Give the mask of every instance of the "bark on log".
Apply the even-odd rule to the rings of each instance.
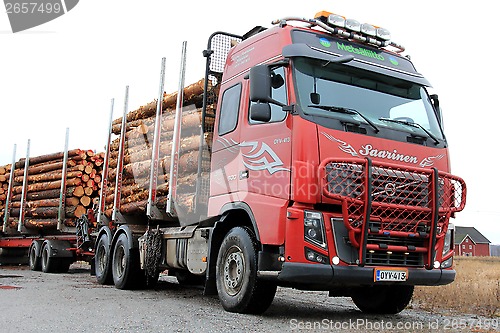
[[[26,206],[27,208],[48,207],[59,207],[59,198],[54,198],[50,199],[45,199],[32,201],[28,201],[26,202]],[[78,205],[79,201],[77,198],[71,197],[67,198],[66,199],[66,206],[74,206]],[[14,201],[16,202],[12,202],[12,204],[11,208],[18,208],[22,207],[20,201]],[[75,199],[76,199],[76,203],[75,204]]]
[[[34,165],[57,160],[62,160],[64,156],[64,152],[56,152],[58,153],[53,153],[39,156],[31,157],[30,158],[29,163],[30,165]],[[68,157],[80,156],[78,157],[83,158],[85,157],[82,157],[85,152],[79,149],[68,150]],[[16,169],[21,168],[23,168],[25,164],[25,158],[21,158],[15,165]]]
[[[25,213],[26,217],[49,218],[58,218],[58,207],[35,207],[33,208],[26,208]],[[65,212],[66,216],[71,217],[75,217],[75,211],[80,205],[76,206],[69,206],[65,207]],[[11,208],[11,216],[19,216],[20,212],[20,208]]]
[[[130,122],[138,119],[142,119],[147,118],[152,116],[156,113],[156,109],[157,101],[152,101],[136,110],[128,113],[126,118],[127,122]],[[183,92],[184,98],[184,105],[191,104],[191,102],[202,95],[204,90],[204,79],[202,79],[197,82],[192,84],[185,87]],[[162,110],[166,110],[175,106],[177,97],[177,92],[169,94],[164,93],[163,97],[162,106]],[[123,118],[118,118],[113,121],[113,125],[121,124]]]
[[[42,183],[37,183],[30,185],[27,186],[27,189],[28,193],[31,192],[36,192],[51,189],[60,189],[61,185],[61,181],[59,180],[57,181],[53,181]],[[67,179],[67,186],[77,186],[81,184],[82,182],[80,178],[73,178],[71,179]],[[18,194],[22,193],[22,186],[17,186],[13,187],[13,194]]]
[[[60,194],[60,188],[58,189],[53,189],[30,193],[29,191],[27,194],[27,200],[37,200],[55,198],[59,198]],[[75,187],[71,186],[73,187],[67,187],[66,192],[66,197],[72,197],[75,190]],[[12,197],[12,201],[20,201],[21,199],[21,194],[17,194]]]
[[[32,175],[28,175],[28,181],[33,183],[34,182],[44,182],[56,180],[60,180],[62,177],[62,172],[57,172],[41,173]],[[83,172],[79,171],[68,171],[66,177],[66,178],[70,178],[81,177]],[[18,183],[22,183],[24,178],[23,176],[16,176],[18,177],[14,177],[14,181]]]

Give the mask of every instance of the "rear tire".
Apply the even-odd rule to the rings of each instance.
[[[360,310],[365,313],[376,314],[396,314],[402,311],[409,303],[413,294],[414,286],[402,285],[384,285],[380,286],[368,286],[357,289],[351,297],[353,301]]]
[[[253,234],[248,228],[240,227],[235,227],[226,235],[221,245],[218,256],[216,266],[216,281],[219,298],[225,310],[230,312],[259,314],[265,312],[271,304],[274,298],[277,286],[274,282],[257,279],[257,244],[254,239]]]
[[[29,252],[29,266],[32,271],[41,271],[42,269],[41,257],[40,254],[42,245],[42,241],[38,240],[36,240],[32,242]]]
[[[56,261],[55,258],[50,256],[50,242],[46,242],[43,246],[42,248],[41,255],[41,268],[42,272],[47,273],[55,273],[57,270],[57,266],[58,266]]]
[[[113,281],[116,288],[121,289],[136,289],[140,283],[144,281],[144,272],[140,270],[139,254],[137,249],[130,248],[127,234],[123,233],[119,235],[113,250],[112,265],[112,269]]]
[[[99,284],[105,285],[109,285],[113,283],[113,276],[111,270],[111,254],[110,256],[111,249],[110,240],[107,234],[103,234],[100,238],[97,244],[94,260],[95,262],[95,271],[96,279]]]

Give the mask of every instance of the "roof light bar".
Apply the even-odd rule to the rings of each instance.
[[[343,29],[346,33],[336,32],[335,33],[345,37],[352,38],[361,41],[379,46],[385,46],[390,45],[399,49],[399,52],[404,51],[404,47],[396,43],[390,42],[391,36],[390,32],[386,29],[366,23],[362,24],[355,20],[351,19],[347,19],[343,16],[326,11],[320,11],[315,16],[315,20],[322,22],[328,26],[336,29],[338,28]],[[352,33],[359,33],[359,36],[352,36]]]
[[[272,24],[278,24],[283,27],[286,26],[288,21],[294,21],[306,23],[310,27],[317,26],[332,34],[345,38],[354,40],[376,46],[377,47],[383,47],[390,46],[396,49],[395,52],[400,53],[406,49],[401,45],[390,41],[391,35],[387,29],[369,24],[362,24],[355,20],[351,19],[347,19],[343,16],[325,11],[321,11],[316,14],[314,19],[310,19],[298,17],[288,17],[272,21]]]

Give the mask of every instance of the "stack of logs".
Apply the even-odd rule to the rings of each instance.
[[[51,229],[57,226],[63,167],[63,152],[59,152],[35,157],[30,157],[28,169],[24,220],[23,225],[28,229]],[[64,225],[71,227],[75,225],[76,219],[86,213],[87,209],[98,203],[104,153],[95,154],[92,150],[75,149],[68,151],[66,182],[65,216]],[[8,221],[8,227],[17,228],[21,209],[21,201],[24,176],[25,160],[24,158],[15,163],[10,209],[10,217]],[[5,212],[5,201],[10,175],[11,165],[0,167],[0,187],[5,190],[0,197],[1,220],[0,224],[3,223]]]
[[[120,212],[124,214],[142,214],[146,211],[149,189],[149,180],[157,103],[156,99],[134,111],[129,112],[126,117],[126,142],[124,156],[124,163]],[[178,170],[177,191],[179,195],[176,202],[190,211],[193,207],[194,196],[198,167],[199,148],[201,139],[201,117],[204,80],[201,80],[184,88],[183,111]],[[157,206],[163,208],[166,202],[170,167],[170,162],[177,95],[177,93],[163,94],[161,134],[157,196]],[[105,214],[110,217],[112,212],[119,147],[119,139],[115,139],[110,146],[110,160],[109,185],[106,195],[106,207]],[[121,130],[122,118],[113,120],[112,133],[119,135]],[[207,108],[207,113],[214,114],[214,106],[210,104]],[[209,145],[211,137],[203,137]]]

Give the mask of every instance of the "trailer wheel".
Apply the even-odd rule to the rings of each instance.
[[[216,266],[216,280],[218,295],[224,309],[230,312],[245,313],[251,313],[255,314],[262,313],[271,305],[277,288],[276,284],[271,281],[259,280],[257,277],[257,245],[252,233],[249,229],[242,227],[235,227],[226,235],[221,245],[218,256]]]
[[[414,286],[402,285],[384,285],[382,286],[370,286],[362,287],[356,290],[351,297],[353,301],[360,310],[365,313],[376,314],[395,314],[401,312],[409,303],[413,294]]]
[[[139,255],[138,250],[130,248],[127,236],[124,232],[118,236],[113,252],[112,263],[112,269],[113,281],[116,288],[121,289],[133,289],[137,287],[141,279],[144,275],[140,270]]]
[[[55,258],[50,256],[50,242],[46,241],[43,245],[41,252],[41,266],[42,272],[47,273],[55,273],[57,270],[57,266],[58,266],[56,261]]]
[[[105,232],[100,238],[97,244],[94,260],[95,262],[95,273],[98,284],[108,285],[113,283],[113,278],[111,270],[111,259],[110,250],[111,252],[110,241],[108,236]]]
[[[31,245],[29,252],[29,265],[31,270],[34,271],[41,271],[42,269],[41,257],[40,255],[41,253],[42,241],[38,240],[34,240]]]

